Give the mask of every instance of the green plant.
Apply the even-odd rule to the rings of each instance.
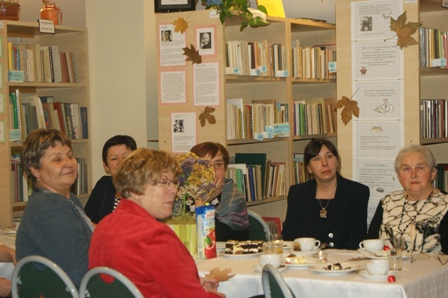
[[[259,16],[254,16],[250,9],[250,1],[248,0],[201,0],[206,9],[215,9],[219,15],[220,20],[223,25],[227,18],[231,18],[236,17],[241,24],[240,31],[243,31],[248,25],[254,28],[261,26],[266,26],[270,24],[266,20]],[[266,14],[268,13],[265,7],[259,4],[258,10]]]

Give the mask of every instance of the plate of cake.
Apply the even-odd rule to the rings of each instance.
[[[358,270],[359,268],[356,264],[347,262],[337,262],[335,263],[330,263],[315,265],[310,267],[310,271],[311,270],[317,273],[325,275],[343,275]]]
[[[248,258],[256,256],[262,254],[262,247],[263,241],[255,241],[251,240],[243,241],[230,240],[226,242],[224,252],[221,252],[221,256],[229,258]]]
[[[285,266],[290,268],[293,269],[306,269],[313,265],[317,264],[320,260],[316,258],[300,256],[298,256],[294,254],[289,254],[289,255],[285,257]]]

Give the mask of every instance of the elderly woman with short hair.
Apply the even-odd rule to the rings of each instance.
[[[406,242],[406,250],[410,252],[415,251],[423,253],[448,253],[448,196],[435,187],[433,181],[436,176],[436,162],[431,150],[423,146],[414,144],[401,148],[395,160],[395,170],[403,190],[392,192],[381,199],[369,228],[369,238],[390,238],[386,231],[392,229],[394,236],[403,236]]]

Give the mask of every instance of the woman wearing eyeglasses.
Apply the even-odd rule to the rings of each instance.
[[[211,142],[204,142],[194,146],[190,151],[194,153],[201,158],[207,160],[214,167],[216,178],[216,190],[210,197],[209,202],[216,207],[216,218],[215,225],[217,241],[238,240],[249,240],[249,222],[245,196],[237,187],[233,180],[225,178],[226,171],[230,160],[229,154],[226,148],[222,144]]]
[[[199,278],[195,262],[188,251],[170,227],[159,221],[170,216],[179,185],[177,178],[179,171],[179,165],[176,159],[167,152],[145,148],[139,148],[124,159],[113,177],[114,184],[117,190],[122,196],[120,203],[114,212],[103,218],[95,228],[89,250],[89,268],[100,266],[106,266],[117,270],[131,280],[138,288],[144,297],[225,297],[225,295],[217,292],[218,283],[215,279]]]

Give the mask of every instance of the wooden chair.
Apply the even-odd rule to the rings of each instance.
[[[271,235],[270,230],[268,226],[261,216],[255,212],[251,210],[248,210],[249,220],[249,240],[255,240],[270,241]]]
[[[13,271],[11,280],[12,292],[12,298],[19,298],[40,297],[49,298],[63,298],[67,297],[78,298],[79,296],[77,289],[68,275],[54,262],[44,257],[32,255],[34,256],[28,256],[20,260],[16,265]]]
[[[103,266],[93,268],[86,273],[81,282],[79,294],[80,298],[90,297],[91,298],[115,298],[113,297],[122,298],[143,298],[143,296],[136,286],[125,276],[116,270]],[[112,282],[104,281],[100,275],[107,275],[114,278]]]
[[[296,298],[292,292],[282,276],[279,271],[270,264],[268,264],[263,267],[262,274],[262,284],[265,298]]]

